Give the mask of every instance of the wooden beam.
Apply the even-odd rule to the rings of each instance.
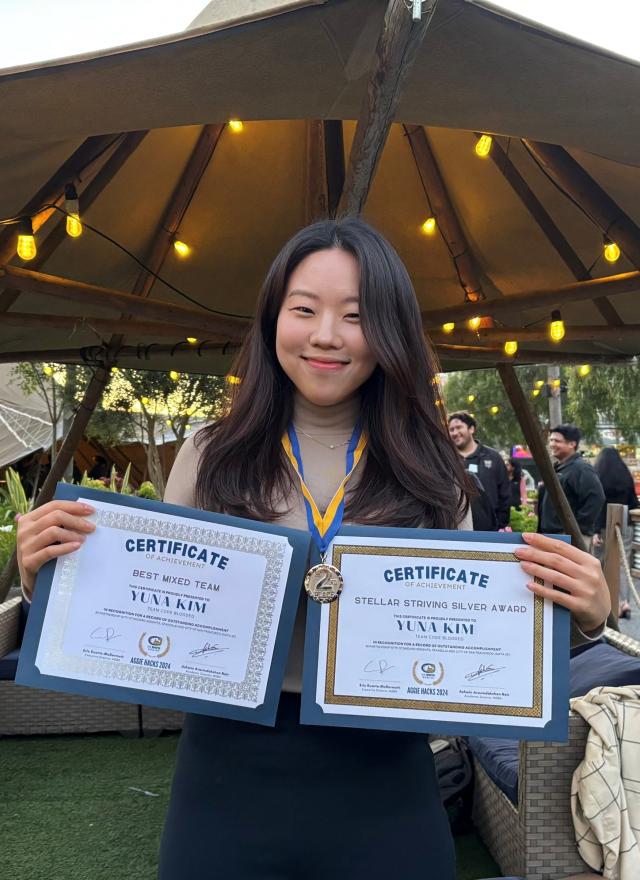
[[[546,328],[528,329],[508,327],[498,328],[480,328],[476,331],[457,329],[450,333],[445,333],[441,330],[429,332],[432,342],[444,343],[448,342],[469,345],[479,341],[503,342],[510,340],[521,342],[550,342],[549,335]],[[619,326],[567,326],[563,343],[578,341],[597,341],[614,342],[628,340],[637,341],[640,352],[640,324]]]
[[[342,120],[325,120],[323,124],[325,155],[325,168],[328,199],[328,214],[335,217],[344,187],[345,173],[343,126]]]
[[[499,316],[530,309],[543,308],[549,310],[569,303],[590,300],[600,296],[612,296],[640,290],[640,272],[634,271],[613,276],[565,285],[554,289],[524,291],[484,301],[480,304],[466,303],[455,305],[445,308],[427,310],[422,313],[425,326],[461,321],[479,314],[483,315]]]
[[[361,108],[351,149],[344,187],[338,208],[338,215],[359,215],[363,209],[394,115],[400,95],[402,86],[435,11],[437,0],[428,8],[420,21],[414,22],[404,0],[389,0],[380,37],[377,45],[375,66],[371,74]]]
[[[451,254],[459,278],[465,292],[465,299],[475,302],[486,299],[482,287],[479,269],[465,236],[423,126],[410,127],[404,126],[405,133],[409,142],[426,197],[438,226]]]
[[[559,146],[525,139],[525,144],[537,159],[579,205],[592,217],[604,234],[617,244],[636,268],[640,269],[640,228],[596,182],[565,149]]]
[[[479,364],[484,362],[489,366],[495,366],[499,363],[512,364],[564,364],[629,363],[632,359],[631,355],[609,354],[587,354],[583,352],[524,349],[520,349],[515,356],[506,356],[501,347],[493,348],[439,344],[435,344],[440,358],[463,359]]]
[[[566,531],[571,537],[573,545],[581,549],[586,549],[575,517],[560,483],[547,450],[537,418],[530,408],[529,403],[512,366],[500,364],[497,369],[503,385],[522,429],[526,441],[543,478],[545,488]]]
[[[80,195],[82,213],[84,214],[117,173],[140,144],[146,135],[146,131],[129,132],[123,136],[119,144],[112,153],[105,152],[104,158],[95,176],[82,191]],[[29,262],[30,270],[35,271],[41,268],[66,238],[66,217],[56,212],[58,221],[44,239],[38,245],[38,251],[35,258]],[[0,312],[5,312],[13,305],[20,295],[19,290],[6,289],[0,295]]]
[[[592,276],[560,229],[531,189],[495,137],[490,154],[492,160],[538,225],[540,229],[577,281],[586,281]],[[596,297],[593,303],[607,323],[613,326],[621,326],[623,322],[613,305],[604,297]],[[479,138],[481,134],[475,134]]]
[[[305,206],[305,222],[308,224],[328,216],[328,202],[324,129],[322,121],[318,120],[307,120],[306,125]]]
[[[169,338],[178,341],[191,337],[200,338],[203,330],[202,323],[194,320],[189,324],[180,324],[162,321],[134,321],[117,318],[112,319],[90,316],[74,316],[49,314],[8,312],[2,315],[2,326],[30,329],[43,329],[68,330],[73,332],[84,331],[91,331],[103,340],[111,334],[124,334],[128,336]],[[223,343],[228,340],[226,335],[220,334],[213,338],[211,333],[207,334],[209,340]]]
[[[203,332],[225,335],[231,340],[240,340],[248,327],[249,320],[227,316],[170,303],[162,300],[147,299],[110,289],[43,274],[12,266],[0,267],[0,280],[4,275],[4,280],[11,286],[23,291],[38,295],[54,297],[82,304],[112,309],[128,314],[137,315],[148,320],[171,321],[182,326],[199,326]]]
[[[156,280],[154,274],[159,272],[172,245],[174,237],[179,228],[188,207],[209,164],[226,124],[216,124],[204,126],[178,183],[170,199],[163,216],[156,229],[145,263],[148,268],[141,270],[132,289],[132,294],[144,298],[148,296]]]

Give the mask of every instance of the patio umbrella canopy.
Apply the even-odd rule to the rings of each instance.
[[[0,361],[36,359],[65,362],[100,362],[109,343],[119,365],[225,374],[254,309],[259,286],[276,252],[295,230],[336,206],[372,74],[380,59],[376,49],[385,20],[386,0],[329,0],[323,3],[212,3],[184,34],[164,41],[0,74],[0,102],[4,135],[0,147],[0,217],[34,217],[39,254],[28,263],[15,256],[16,226],[0,232]],[[640,207],[640,116],[635,111],[640,85],[639,65],[519,24],[459,0],[440,0],[406,77],[362,215],[389,238],[410,270],[424,318],[445,370],[501,363],[624,360],[640,351]],[[56,211],[37,212],[46,204],[64,205],[65,185],[76,185],[84,233],[76,239],[64,234],[65,217]],[[551,312],[560,307],[567,334],[559,345],[548,341]],[[623,253],[614,265],[603,258],[603,235],[616,240]],[[87,227],[104,233],[169,282],[173,289],[147,273],[131,256]],[[482,132],[494,135],[490,155],[480,159],[474,150]],[[190,256],[181,259],[172,246],[175,239],[189,244]],[[519,341],[513,358],[502,351],[505,339]],[[436,220],[435,234],[425,234],[421,225],[431,216]],[[486,318],[474,332],[464,322],[475,315]],[[147,301],[135,308],[117,292]],[[230,119],[243,120],[239,132],[227,124]]]

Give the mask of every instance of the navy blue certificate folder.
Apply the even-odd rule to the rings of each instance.
[[[20,654],[16,682],[22,685],[84,695],[247,721],[270,726],[274,725],[291,640],[302,581],[307,567],[310,537],[307,533],[241,518],[225,516],[175,505],[71,485],[58,484],[55,499],[74,500],[81,498],[113,505],[115,510],[121,509],[152,511],[177,516],[198,522],[247,529],[259,536],[264,533],[286,537],[292,549],[292,555],[263,702],[256,707],[203,699],[181,694],[171,694],[110,683],[42,674],[36,665],[36,658],[54,575],[56,560],[49,561],[39,572]],[[109,559],[95,561],[98,566],[109,566]]]
[[[403,731],[500,737],[544,741],[566,741],[568,737],[570,618],[568,610],[553,603],[553,630],[551,700],[551,719],[543,726],[527,725],[526,718],[516,726],[499,723],[497,714],[493,723],[458,720],[439,719],[433,715],[420,719],[420,710],[408,714],[413,717],[375,716],[326,711],[316,698],[322,605],[309,600],[307,613],[302,700],[300,720],[304,724],[371,728]],[[511,545],[524,543],[519,533],[508,533],[345,526],[338,532],[338,537],[418,538],[474,543],[483,542],[506,545],[505,552]],[[568,536],[552,536],[568,542]],[[326,658],[333,656],[331,647]],[[339,702],[332,693],[333,702]]]

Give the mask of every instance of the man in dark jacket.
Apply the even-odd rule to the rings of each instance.
[[[469,412],[457,412],[449,415],[448,422],[451,439],[463,458],[466,469],[478,479],[482,485],[495,516],[495,524],[491,530],[498,530],[509,525],[510,509],[510,488],[508,475],[502,458],[497,451],[480,443],[475,440],[476,420]],[[474,520],[474,528],[478,528]]]
[[[561,485],[576,519],[587,548],[591,549],[593,538],[598,520],[605,502],[605,494],[595,470],[583,459],[578,447],[581,436],[580,430],[575,425],[560,425],[552,429],[549,440],[550,449],[555,460],[554,467]],[[556,512],[549,494],[543,489],[539,497],[539,531],[543,533],[561,533],[565,530]]]

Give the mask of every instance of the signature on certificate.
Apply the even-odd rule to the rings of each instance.
[[[376,659],[368,662],[364,668],[364,672],[370,673],[383,674],[388,671],[397,668],[393,665],[391,665],[384,659]]]
[[[225,651],[227,648],[217,645],[213,645],[207,642],[200,648],[194,649],[189,652],[189,655],[193,657],[203,656],[208,654]]]
[[[481,680],[506,668],[507,667],[496,667],[491,664],[487,665],[481,663],[477,670],[470,672],[465,675],[465,679],[469,681]]]
[[[99,627],[91,631],[90,638],[96,640],[102,640],[109,642],[123,636],[120,634],[116,633],[114,627]]]

